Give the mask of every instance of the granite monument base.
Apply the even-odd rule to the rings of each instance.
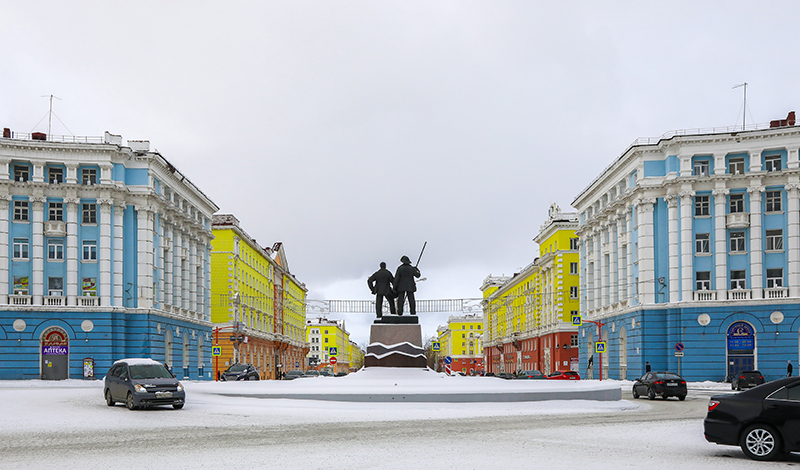
[[[372,324],[370,334],[370,340],[365,357],[365,367],[390,367],[427,368],[427,362],[422,345],[421,325],[416,324]]]

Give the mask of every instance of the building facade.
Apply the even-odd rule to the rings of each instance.
[[[523,270],[511,277],[487,277],[481,288],[484,298],[484,353],[487,372],[497,373],[502,372],[515,373],[525,370],[539,370],[546,374],[559,370],[576,370],[578,366],[578,331],[572,322],[574,317],[579,316],[579,289],[580,281],[578,239],[574,232],[578,225],[577,213],[565,213],[554,203],[549,210],[548,219],[542,226],[534,241],[539,244],[539,256]]]
[[[473,375],[484,371],[482,342],[483,332],[483,319],[481,315],[465,315],[461,316],[449,316],[447,325],[441,326],[437,329],[437,339],[440,345],[440,349],[437,353],[437,371],[445,371],[460,372],[466,375]],[[450,364],[445,361],[446,357],[452,358]]]
[[[684,132],[635,143],[576,197],[572,205],[579,211],[581,248],[581,315],[585,321],[580,330],[581,370],[588,371],[588,358],[593,358],[591,372],[595,376],[633,379],[642,374],[648,361],[654,369],[679,371],[687,380],[723,380],[743,369],[758,369],[770,380],[785,375],[787,360],[797,364],[800,338],[800,195],[799,128],[778,120],[777,127],[743,131],[688,134]],[[599,356],[594,345],[599,339],[605,342],[605,355]]]
[[[289,272],[283,243],[276,243],[270,248],[262,247],[242,229],[237,218],[229,214],[217,214],[212,219],[212,231],[215,238],[211,255],[212,272],[211,279],[211,319],[214,324],[214,344],[220,348],[220,355],[214,360],[217,373],[236,363],[249,363],[257,368],[262,379],[275,379],[288,370],[304,370],[306,355],[310,349],[305,337],[305,296],[308,289]]]
[[[363,351],[355,347],[359,352],[356,357],[351,357],[352,349],[349,333],[346,329],[344,320],[329,320],[323,317],[307,319],[306,329],[310,350],[308,354],[308,360],[309,368],[332,373],[347,373],[352,368],[363,366]]]
[[[62,379],[104,375],[113,361],[126,357],[148,357],[168,363],[178,377],[211,379],[210,365],[209,250],[212,237],[211,218],[218,207],[159,153],[150,151],[148,141],[129,141],[123,146],[121,136],[59,138],[42,134],[16,134],[5,128],[0,144],[0,357],[0,379]]]

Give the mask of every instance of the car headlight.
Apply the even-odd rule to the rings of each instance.
[[[139,393],[147,393],[147,390],[143,385],[139,384],[135,384],[134,387],[135,391]]]
[[[178,381],[177,387],[177,391],[184,391],[184,389],[183,385],[179,382]]]

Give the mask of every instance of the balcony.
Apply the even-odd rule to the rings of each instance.
[[[693,301],[713,301],[717,300],[717,295],[716,291],[706,290],[701,291],[693,291]]]
[[[744,229],[749,227],[749,213],[733,213],[727,214],[727,223],[726,227],[729,229]]]
[[[32,305],[32,297],[29,295],[9,295],[9,304],[17,306]]]
[[[727,296],[728,300],[748,300],[752,298],[752,293],[750,289],[735,289],[727,291]]]
[[[95,296],[82,296],[78,298],[78,306],[83,307],[94,307],[99,306],[99,298]]]
[[[66,298],[62,296],[45,296],[43,299],[43,305],[51,307],[54,306],[66,306]]]
[[[788,296],[788,288],[782,287],[778,287],[776,288],[768,288],[764,290],[764,298],[770,299],[787,298]]]

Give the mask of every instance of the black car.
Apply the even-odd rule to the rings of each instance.
[[[737,394],[718,395],[712,396],[709,402],[707,415],[704,421],[704,434],[707,441],[717,444],[739,446],[747,457],[756,460],[770,460],[783,453],[800,451],[800,377],[789,377],[770,382]]]
[[[233,365],[232,365],[220,375],[220,380],[225,381],[259,380],[260,378],[258,371],[252,364],[242,364],[238,363]]]
[[[303,377],[304,375],[303,371],[299,370],[291,370],[284,373],[283,380],[293,380],[297,378]]]
[[[512,379],[515,377],[510,373],[504,372],[500,372],[495,375],[495,377],[503,379]]]
[[[747,371],[742,371],[732,377],[731,382],[731,390],[742,390],[746,388],[751,388],[765,383],[765,380],[762,374],[756,370],[751,370]]]
[[[634,382],[632,389],[633,398],[637,399],[641,396],[646,395],[650,400],[654,400],[657,396],[666,399],[672,396],[676,397],[681,401],[685,400],[687,393],[687,384],[679,375],[673,372],[663,371],[665,372],[648,372]]]
[[[176,409],[181,409],[185,402],[185,393],[183,385],[171,374],[164,364],[151,359],[124,359],[114,362],[104,378],[104,396],[108,406],[113,406],[118,402],[124,402],[129,410],[157,405],[171,405]]]

